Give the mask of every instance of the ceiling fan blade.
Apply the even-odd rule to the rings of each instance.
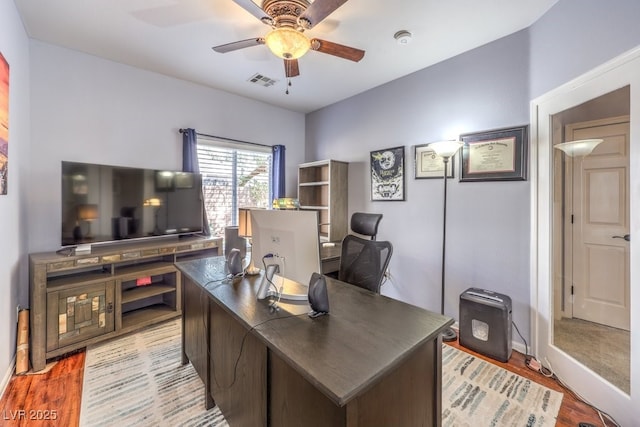
[[[351,47],[315,38],[311,40],[311,49],[320,52],[357,62],[361,60],[364,57],[365,51]]]
[[[232,0],[237,4],[243,8],[248,12],[260,20],[264,23],[270,25],[273,23],[272,18],[268,15],[255,3],[251,0]]]
[[[253,39],[248,39],[234,42],[212,47],[213,50],[219,53],[225,53],[245,48],[264,44],[265,42],[263,38],[251,38]]]
[[[285,70],[285,74],[287,78],[294,77],[298,76],[300,73],[299,74],[299,69],[298,60],[296,59],[285,59],[284,62]]]
[[[300,15],[300,19],[308,23],[307,29],[312,28],[346,2],[348,0],[316,0]]]

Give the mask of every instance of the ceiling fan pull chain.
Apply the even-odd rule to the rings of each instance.
[[[289,77],[288,82],[285,94],[288,95],[289,93],[289,87],[292,86],[291,80]]]

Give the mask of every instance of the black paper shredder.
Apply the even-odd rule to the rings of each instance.
[[[461,345],[479,353],[502,362],[508,362],[512,352],[512,302],[509,296],[483,289],[475,288],[469,288],[460,295],[459,310],[460,317],[459,328],[459,341]]]

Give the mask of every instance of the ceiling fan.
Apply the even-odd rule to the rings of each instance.
[[[356,62],[360,61],[364,57],[365,51],[351,47],[315,38],[310,39],[304,34],[305,30],[311,29],[348,0],[316,0],[311,3],[307,0],[262,0],[262,8],[251,0],[232,0],[272,29],[265,37],[259,37],[234,42],[213,47],[214,52],[225,53],[253,46],[266,44],[273,53],[284,60],[285,74],[287,78],[298,76],[299,72],[298,59],[310,50],[316,51]]]

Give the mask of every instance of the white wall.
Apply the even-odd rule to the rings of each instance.
[[[29,133],[29,59],[28,40],[20,18],[12,1],[1,1],[0,6],[0,50],[10,67],[9,110],[9,170],[8,193],[0,197],[0,323],[0,392],[2,392],[12,373],[16,346],[16,309],[19,299],[19,295],[28,284],[28,278],[19,266],[26,261],[26,224],[22,217],[25,210],[27,188],[26,173],[28,165],[30,140]]]
[[[31,41],[32,140],[31,173],[32,187],[28,196],[29,252],[58,250],[60,243],[60,162],[64,160],[165,169],[180,169],[182,165],[182,138],[177,129],[191,127],[202,133],[269,145],[282,144],[286,145],[287,192],[296,195],[297,165],[304,160],[304,115],[238,96],[36,41]]]

